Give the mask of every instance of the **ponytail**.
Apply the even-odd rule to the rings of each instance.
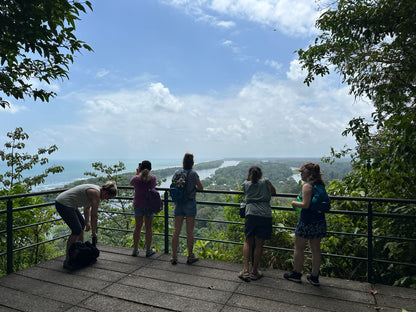
[[[149,182],[151,177],[150,176],[150,171],[147,169],[143,169],[140,173],[140,181],[145,182],[145,183]]]
[[[151,161],[145,160],[140,163],[139,162],[140,175],[139,179],[140,181],[145,183],[149,182],[151,178],[150,176],[150,172],[152,169]]]

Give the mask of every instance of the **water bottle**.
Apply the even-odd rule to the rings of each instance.
[[[303,201],[302,197],[302,193],[301,193],[297,196],[296,201],[297,202],[301,202]],[[300,212],[302,209],[298,207],[294,207],[294,210]]]

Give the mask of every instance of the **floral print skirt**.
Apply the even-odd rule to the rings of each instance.
[[[308,239],[322,238],[326,236],[326,232],[327,230],[326,225],[326,221],[325,219],[323,220],[317,221],[310,223],[305,223],[301,221],[298,222],[296,226],[295,233],[298,236],[303,238]]]

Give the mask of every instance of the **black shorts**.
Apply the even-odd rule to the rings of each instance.
[[[266,240],[271,238],[272,228],[272,218],[256,216],[254,215],[246,215],[245,220],[245,236],[248,237],[255,237],[260,238]]]
[[[55,202],[55,204],[57,211],[62,218],[69,227],[71,229],[72,233],[71,234],[76,236],[80,235],[82,231],[85,227],[85,221],[84,217],[80,213],[79,209],[65,206],[59,203],[60,202]]]

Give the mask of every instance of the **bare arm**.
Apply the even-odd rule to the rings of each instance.
[[[308,209],[310,205],[312,197],[313,191],[313,187],[311,184],[305,183],[302,188],[302,202],[300,202],[292,201],[292,207],[297,207],[303,209]]]
[[[276,195],[276,190],[275,188],[269,180],[268,182],[269,186],[271,195]]]
[[[203,189],[203,186],[199,178],[198,177],[196,184],[196,189],[200,191],[204,190]]]
[[[91,227],[90,218],[90,214],[91,206],[88,206],[84,207],[84,216],[86,224],[85,231],[89,231]]]
[[[87,194],[91,201],[91,229],[92,231],[91,236],[96,238],[97,234],[97,228],[98,212],[98,208],[100,201],[100,192],[99,192],[94,189],[87,189]]]

